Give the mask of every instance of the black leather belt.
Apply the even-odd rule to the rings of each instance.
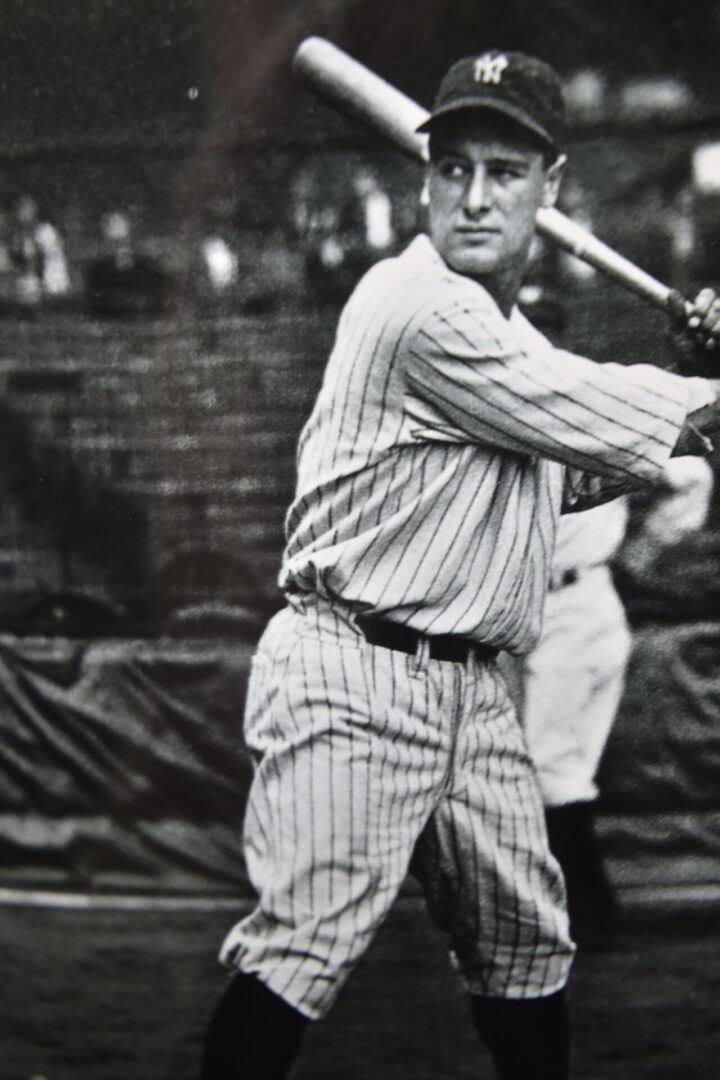
[[[456,635],[424,635],[408,627],[372,616],[357,614],[354,620],[370,644],[413,655],[417,653],[419,644],[423,641],[429,642],[429,656],[433,659],[444,660],[463,663],[472,655],[483,661],[494,659],[498,653],[498,649]]]

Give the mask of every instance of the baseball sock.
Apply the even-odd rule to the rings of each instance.
[[[308,1020],[252,975],[237,974],[215,1008],[208,1025],[202,1053],[201,1080],[285,1080],[301,1042]]]
[[[573,932],[591,928],[610,929],[614,913],[614,900],[611,887],[604,870],[594,833],[594,805],[590,802],[578,802],[545,808],[545,813],[550,849],[562,867],[566,883],[568,906]]]
[[[476,1028],[492,1054],[499,1080],[567,1080],[569,1064],[569,1032],[565,994],[561,991],[546,997],[530,999],[501,999],[471,995],[471,1007]]]

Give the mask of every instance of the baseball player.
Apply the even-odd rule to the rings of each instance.
[[[605,924],[612,912],[612,895],[596,848],[592,826],[594,805],[598,792],[594,777],[620,701],[632,641],[622,602],[616,591],[609,563],[623,543],[628,515],[627,498],[621,498],[580,513],[563,515],[560,519],[540,640],[533,651],[521,659],[522,699],[520,710],[530,753],[536,767],[546,815],[550,847],[563,868],[573,932]]]
[[[535,764],[545,807],[550,848],[563,869],[574,936],[609,925],[614,912],[614,899],[594,837],[595,806],[598,795],[596,775],[622,696],[632,638],[609,564],[624,544],[629,510],[626,497],[577,514],[566,514],[560,519],[540,640],[532,652],[520,660],[521,714],[530,752]],[[702,526],[707,516],[713,485],[713,470],[704,458],[674,457],[667,463],[661,484],[654,492],[639,536],[637,528],[628,546],[632,552],[651,543],[655,554]]]
[[[537,778],[495,657],[500,648],[523,654],[538,636],[560,508],[655,484],[673,452],[703,452],[719,413],[711,383],[642,366],[600,365],[556,349],[522,317],[515,304],[539,208],[555,202],[563,168],[563,105],[559,78],[546,64],[525,54],[494,52],[458,61],[443,79],[429,122],[428,233],[366,273],[342,312],[322,388],[300,440],[296,497],[287,517],[288,539],[280,577],[288,605],[270,621],[252,662],[244,734],[257,763],[246,815],[244,855],[258,896],[256,909],[228,932],[220,956],[235,975],[207,1025],[202,1067],[203,1080],[286,1077],[308,1022],[323,1017],[393,902],[412,861],[436,923],[448,933],[453,960],[469,996],[472,1017],[504,1080],[559,1080],[567,1076],[568,1040],[564,990],[573,957],[561,870],[549,851]],[[720,318],[720,305],[711,294],[692,318],[711,332]]]

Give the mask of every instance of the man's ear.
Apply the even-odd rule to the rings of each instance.
[[[429,175],[426,173],[422,189],[419,198],[419,202],[422,207],[428,207],[430,202],[429,183]]]
[[[566,155],[561,154],[548,168],[545,173],[542,205],[545,207],[551,207],[555,205],[559,192],[561,182],[567,160]]]

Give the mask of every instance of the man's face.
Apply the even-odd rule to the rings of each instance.
[[[429,230],[435,247],[452,270],[484,282],[518,277],[524,268],[534,231],[536,211],[542,206],[552,205],[556,197],[562,165],[560,161],[546,169],[539,144],[511,122],[481,113],[465,115],[434,133],[428,178]]]

